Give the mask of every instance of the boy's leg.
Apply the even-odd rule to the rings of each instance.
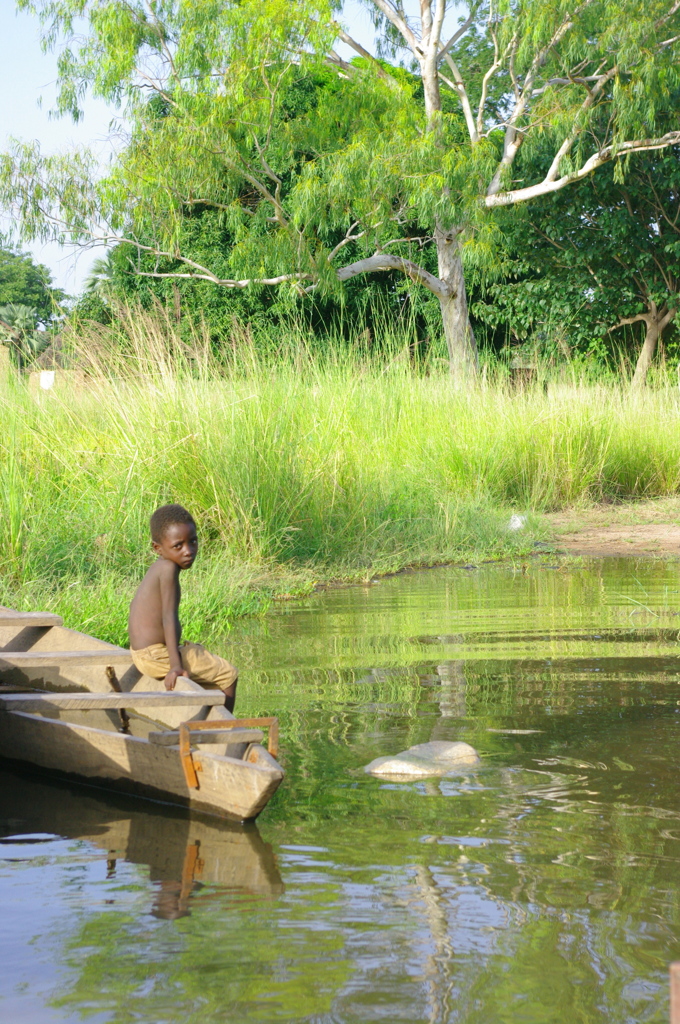
[[[143,649],[130,651],[133,663],[138,670],[143,674],[155,679],[164,679],[170,670],[170,663],[167,648],[164,644],[156,644]]]
[[[205,686],[216,687],[222,690],[225,696],[225,706],[228,711],[233,712],[235,701],[235,695],[238,678],[238,670],[226,660],[209,652],[200,644],[187,643],[180,645],[179,649],[183,664],[189,676],[195,681]]]

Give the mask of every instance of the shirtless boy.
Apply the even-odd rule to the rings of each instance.
[[[211,654],[201,644],[181,643],[181,625],[179,619],[179,607],[181,596],[179,574],[193,565],[197,554],[198,544],[196,525],[190,513],[180,505],[170,504],[158,508],[150,518],[152,545],[158,557],[146,573],[131,602],[128,626],[132,660],[140,672],[156,679],[163,679],[166,689],[173,690],[178,676],[186,676],[205,686],[221,688],[225,695],[225,708],[233,712],[238,674],[237,669],[224,659]]]

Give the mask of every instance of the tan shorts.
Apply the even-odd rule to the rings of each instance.
[[[190,678],[205,687],[216,687],[226,692],[238,679],[238,670],[226,660],[207,651],[201,644],[185,643],[178,646],[183,667]],[[140,672],[156,679],[164,679],[170,670],[170,662],[166,645],[155,644],[146,648],[130,651],[133,663]]]

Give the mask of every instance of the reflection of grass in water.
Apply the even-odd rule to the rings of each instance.
[[[132,587],[147,563],[147,516],[157,503],[176,499],[195,511],[205,544],[203,562],[187,582],[187,618],[190,634],[208,636],[228,618],[265,607],[273,595],[308,590],[314,581],[332,578],[362,579],[406,565],[509,555],[530,548],[533,528],[513,534],[505,530],[510,508],[556,508],[581,500],[675,493],[680,478],[675,445],[680,414],[675,400],[661,392],[634,398],[615,389],[567,387],[514,393],[486,384],[475,391],[456,391],[447,376],[418,376],[403,359],[386,365],[349,355],[310,359],[303,346],[268,361],[247,348],[226,373],[196,341],[189,357],[172,327],[141,317],[129,321],[114,345],[90,338],[88,384],[73,384],[35,399],[14,384],[0,395],[3,435],[0,441],[0,602],[26,607],[42,606],[67,612],[70,623],[120,642],[124,639],[124,611]]]

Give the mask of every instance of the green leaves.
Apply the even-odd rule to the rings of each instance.
[[[21,0],[42,20],[47,46],[68,38],[60,59],[59,110],[76,116],[86,90],[120,107],[130,134],[111,167],[101,174],[91,153],[44,158],[35,146],[16,144],[0,160],[0,201],[19,217],[25,238],[118,239],[128,243],[129,271],[156,280],[205,281],[234,290],[278,283],[291,298],[309,291],[340,296],[339,270],[372,258],[371,270],[384,270],[390,260],[418,260],[416,277],[441,299],[454,294],[457,311],[446,327],[449,346],[472,344],[458,259],[477,280],[492,280],[502,269],[499,221],[493,211],[552,195],[622,155],[634,162],[637,150],[651,151],[680,140],[678,125],[680,12],[664,0],[579,0],[502,0],[469,5],[457,33],[446,40],[433,3],[421,4],[421,18],[406,22],[392,0],[366,0],[379,35],[377,53],[391,54],[396,67],[370,58],[368,48],[340,31],[359,56],[349,63],[334,52],[339,3],[321,0]],[[207,216],[212,221],[203,235],[221,239],[214,247],[193,245],[194,224]],[[455,241],[455,257],[442,245],[443,236]],[[614,169],[619,184],[626,168],[619,159]],[[462,325],[454,343],[453,320]]]
[[[512,276],[492,287],[488,299],[475,305],[475,313],[488,323],[504,324],[521,340],[533,335],[542,349],[560,337],[574,350],[602,352],[624,344],[640,345],[628,321],[638,316],[659,314],[660,319],[679,305],[680,273],[680,167],[675,149],[639,157],[632,162],[622,182],[618,182],[614,167],[603,168],[598,175],[543,202],[528,204],[521,217],[516,214],[505,226]],[[628,335],[610,333],[616,328],[628,327]]]

